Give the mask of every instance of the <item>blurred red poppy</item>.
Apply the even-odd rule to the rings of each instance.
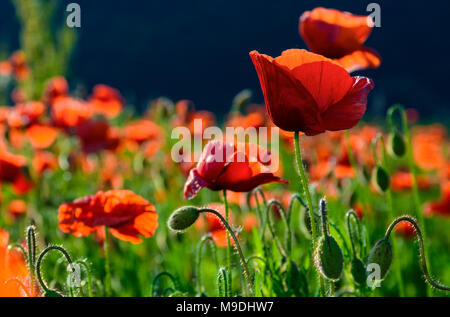
[[[123,107],[123,103],[122,98],[119,91],[113,88],[102,84],[98,84],[93,89],[93,93],[88,102],[92,105],[95,113],[101,114],[109,118],[113,118],[117,116],[121,113]]]
[[[271,164],[271,156],[270,152],[260,146],[248,143],[246,144],[226,142],[215,140],[209,142],[205,147],[199,160],[196,167],[191,170],[184,188],[184,195],[185,199],[190,199],[196,196],[199,191],[204,187],[214,190],[219,190],[224,189],[239,192],[247,192],[263,184],[273,182],[278,182],[287,183],[272,173],[269,168]]]
[[[76,132],[81,141],[83,150],[84,152],[89,153],[97,152],[104,149],[110,150],[114,150],[118,147],[119,143],[119,134],[118,130],[110,126],[107,121],[101,120],[91,120],[84,123],[77,127]]]
[[[26,58],[24,53],[21,51],[16,51],[10,56],[9,61],[12,67],[14,76],[16,80],[21,81],[27,78],[29,74],[30,71],[28,66],[26,62]]]
[[[150,139],[158,139],[162,137],[162,130],[157,124],[150,120],[142,119],[128,124],[127,125],[124,130],[124,136],[128,139],[136,142],[140,144]]]
[[[205,213],[203,217],[199,217],[195,224],[196,228],[199,230],[205,230],[210,233],[214,241],[217,246],[223,248],[227,247],[227,232],[226,228],[220,219],[215,215],[211,213]],[[225,218],[225,210],[223,204],[217,203],[212,203],[208,205],[207,204],[207,208],[212,209],[220,213]],[[233,221],[231,215],[230,214],[229,221],[230,225]],[[234,240],[230,239],[231,244],[234,245]]]
[[[157,220],[158,216],[153,205],[141,197],[129,190],[111,190],[104,192],[101,191],[94,195],[75,200],[73,203],[66,203],[61,205],[58,212],[59,228],[66,233],[71,233],[79,237],[86,236],[95,231],[100,227],[105,226],[109,227],[111,232],[116,238],[133,243],[138,243],[142,242],[141,235],[147,238],[153,235],[158,225]]]
[[[46,88],[44,92],[43,97],[44,102],[48,103],[49,104],[53,104],[58,98],[63,97],[67,97],[69,92],[69,87],[67,81],[64,77],[60,76],[58,76],[49,80],[46,86]]]
[[[53,153],[49,152],[41,151],[37,151],[34,155],[32,160],[32,164],[33,168],[37,173],[39,175],[41,175],[44,171],[49,170],[53,170],[57,168],[58,166],[58,161],[56,157]]]
[[[32,188],[32,184],[23,173],[22,169],[26,164],[26,158],[20,155],[13,154],[8,152],[4,150],[0,150],[0,183],[11,183],[13,187],[14,192],[18,194],[24,194]]]
[[[363,45],[369,36],[372,30],[371,19],[365,16],[358,16],[353,14],[332,9],[327,9],[319,7],[311,11],[304,12],[300,18],[299,27],[299,32],[312,52],[334,59],[350,72],[367,68],[374,68],[379,66],[381,62],[381,57],[376,51]]]
[[[31,101],[33,102],[21,103],[18,104],[9,111],[7,120],[10,127],[15,128],[26,126],[30,125],[37,122],[39,117],[44,113],[46,108],[42,102],[35,101]]]
[[[27,210],[27,206],[26,202],[20,199],[15,199],[17,200],[13,200],[9,203],[8,210],[11,216],[15,218],[16,217],[25,214]]]
[[[58,134],[58,130],[50,126],[35,124],[26,130],[25,134],[33,147],[33,148],[38,149],[44,149],[50,147],[55,141]]]
[[[442,198],[438,201],[433,202],[426,205],[425,205],[424,209],[424,213],[428,216],[437,215],[449,217],[450,215],[450,181],[446,181],[442,186],[441,193]]]
[[[33,290],[31,286],[31,280],[25,259],[23,255],[14,250],[8,250],[9,240],[9,233],[6,231],[0,228],[0,297],[16,297],[33,296],[38,294],[38,290]]]
[[[415,236],[416,232],[414,227],[410,222],[406,221],[400,221],[395,227],[395,233],[406,238],[411,238]]]
[[[90,119],[93,114],[92,111],[84,101],[80,100],[70,97],[59,97],[52,105],[52,117],[55,124],[56,125],[63,128],[70,128],[78,126]]]
[[[297,49],[291,49],[283,52],[281,56],[275,58],[253,51],[250,54],[259,77],[266,104],[267,110],[274,124],[285,131],[300,131],[309,136],[317,135],[328,130],[333,131],[350,129],[358,123],[366,110],[367,96],[374,86],[373,82],[365,77],[351,77],[347,71],[337,63],[320,55]]]

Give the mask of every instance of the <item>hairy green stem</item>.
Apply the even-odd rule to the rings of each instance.
[[[109,244],[110,236],[109,230],[107,226],[104,227],[105,232],[104,245],[105,265],[105,282],[104,280],[105,288],[105,292],[108,297],[112,296],[112,292],[111,273],[110,252],[110,248]]]
[[[230,234],[227,230],[227,259],[228,281],[229,293],[232,294],[232,256],[231,247]],[[225,188],[223,191],[223,199],[224,203],[225,213],[226,222],[229,223],[229,211],[227,197],[227,192]]]

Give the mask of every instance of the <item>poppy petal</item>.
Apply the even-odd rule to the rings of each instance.
[[[363,47],[359,50],[355,51],[336,60],[340,64],[350,73],[355,71],[364,69],[369,68],[377,68],[381,63],[381,57],[375,50],[368,48]]]

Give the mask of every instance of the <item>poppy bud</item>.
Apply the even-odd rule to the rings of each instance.
[[[45,297],[65,297],[62,294],[57,291],[49,289],[45,291],[44,296]]]
[[[391,155],[395,157],[400,158],[404,156],[406,152],[406,146],[405,142],[403,138],[398,132],[394,132],[389,135],[388,144],[388,150]]]
[[[369,254],[367,264],[378,264],[380,268],[380,280],[383,280],[387,274],[391,265],[393,257],[392,244],[386,239],[378,240],[371,250]]]
[[[376,166],[372,173],[372,182],[376,189],[381,193],[386,192],[390,185],[390,178],[388,174],[384,168],[380,166]]]
[[[351,273],[354,280],[356,284],[361,285],[365,283],[366,279],[366,271],[365,267],[363,263],[360,259],[356,258],[353,258],[351,262]]]
[[[195,207],[191,206],[185,206],[180,208],[173,212],[168,221],[168,225],[171,230],[176,231],[182,231],[188,228],[198,219],[199,215],[199,209]]]
[[[326,278],[330,280],[335,281],[339,279],[342,273],[343,269],[343,256],[340,248],[335,239],[332,236],[326,235],[319,238],[317,243],[317,247],[315,251],[314,261],[317,268],[322,275]]]

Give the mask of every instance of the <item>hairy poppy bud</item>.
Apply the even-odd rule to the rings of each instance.
[[[198,219],[199,215],[199,210],[197,207],[189,206],[185,206],[180,208],[173,212],[168,221],[168,225],[171,230],[176,231],[182,231],[188,228]]]
[[[382,239],[378,241],[372,248],[369,254],[367,263],[368,265],[373,264],[378,264],[380,268],[380,280],[383,280],[387,274],[391,265],[393,257],[392,244],[386,239]]]
[[[372,173],[372,180],[373,184],[380,193],[386,192],[390,185],[390,178],[388,174],[385,169],[380,166],[376,166]]]
[[[46,291],[45,292],[44,297],[65,297],[62,294],[57,291],[49,289]]]
[[[398,132],[394,132],[389,135],[388,144],[388,150],[391,155],[395,157],[400,158],[404,156],[406,152],[406,146],[405,142],[403,138]]]
[[[332,236],[326,235],[319,238],[317,243],[317,247],[315,251],[314,261],[317,268],[322,275],[326,278],[330,280],[334,281],[338,280],[341,276],[343,269],[343,256],[340,248],[335,239]]]
[[[356,258],[353,258],[351,262],[351,273],[354,280],[356,284],[361,285],[365,283],[366,279],[366,271],[365,267],[363,263],[360,259]]]

